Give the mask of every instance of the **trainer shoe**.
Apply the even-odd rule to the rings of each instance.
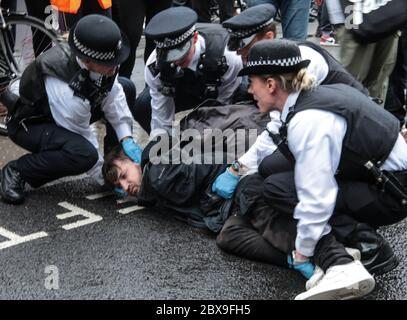
[[[315,286],[304,292],[296,296],[295,300],[346,300],[360,298],[370,293],[375,288],[375,280],[367,271],[363,266],[360,261],[354,261],[344,265],[337,265],[330,267],[320,281]]]
[[[309,290],[318,284],[321,279],[323,278],[324,274],[323,270],[318,266],[315,266],[314,272],[312,277],[306,282],[306,288],[307,292]],[[345,249],[349,255],[351,255],[354,260],[361,260],[361,254],[359,250],[354,248],[345,248]]]
[[[337,41],[333,36],[329,35],[322,35],[320,38],[320,45],[323,46],[339,46],[339,42],[338,44]]]

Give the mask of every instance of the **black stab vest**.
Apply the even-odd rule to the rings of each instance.
[[[347,125],[347,130],[343,142],[341,157],[338,169],[337,175],[346,179],[367,181],[370,177],[367,170],[363,166],[369,160],[379,167],[387,159],[393,148],[398,137],[400,128],[399,121],[390,113],[353,88],[343,84],[334,84],[330,85],[322,85],[311,91],[305,91],[301,92],[293,109],[287,116],[286,121],[280,129],[281,136],[290,139],[287,135],[287,127],[290,121],[298,112],[310,109],[317,109],[332,112],[345,118]]]

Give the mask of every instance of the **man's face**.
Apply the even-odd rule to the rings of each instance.
[[[117,68],[117,66],[110,67],[98,64],[91,60],[88,59],[84,61],[84,62],[88,70],[94,72],[101,74],[108,77],[112,77],[115,73]]]
[[[113,163],[117,166],[118,179],[115,183],[115,187],[120,187],[126,192],[130,195],[136,196],[139,191],[141,185],[142,179],[142,175],[141,166],[128,159],[124,160],[117,160]]]
[[[250,76],[250,83],[249,87],[248,92],[253,95],[253,97],[256,102],[260,112],[264,113],[269,112],[273,109],[272,107],[276,101],[273,97],[273,83],[269,82],[274,80],[270,78],[266,80],[258,76]]]

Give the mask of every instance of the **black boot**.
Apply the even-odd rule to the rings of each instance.
[[[25,198],[24,189],[25,181],[21,177],[20,173],[14,168],[14,162],[10,162],[1,170],[0,179],[0,195],[3,200],[8,203],[15,204],[19,204],[23,202]]]
[[[370,226],[363,223],[359,223],[356,228],[346,239],[345,246],[356,248],[361,251],[361,260],[366,269],[371,273],[377,275],[381,275],[394,269],[398,264],[398,260],[388,242]]]

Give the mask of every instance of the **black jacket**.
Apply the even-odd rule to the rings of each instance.
[[[211,185],[217,177],[226,170],[226,157],[223,158],[224,162],[220,164],[152,164],[149,157],[151,149],[157,142],[151,142],[144,150],[142,158],[143,178],[141,188],[138,195],[139,204],[145,206],[157,206],[168,211],[176,217],[196,227],[208,228],[215,233],[219,232],[230,213],[232,200],[225,200],[211,192]],[[181,130],[188,128],[193,128],[202,133],[205,128],[216,128],[222,130],[228,128],[233,130],[240,129],[258,129],[258,134],[263,131],[269,119],[267,114],[261,114],[255,106],[239,105],[201,108],[194,111],[181,121]],[[245,150],[250,147],[247,142]]]

